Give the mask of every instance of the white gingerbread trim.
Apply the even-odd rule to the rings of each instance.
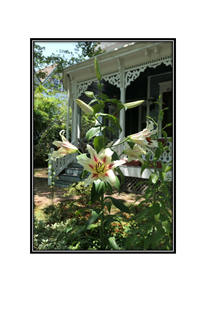
[[[144,72],[147,67],[152,67],[154,68],[158,66],[163,63],[167,66],[171,65],[172,67],[172,56],[170,55],[168,56],[167,56],[144,62],[135,66],[129,67],[125,70],[125,88],[130,85],[131,82],[138,78],[141,72]]]

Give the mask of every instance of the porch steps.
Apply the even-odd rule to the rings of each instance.
[[[83,166],[77,163],[72,163],[60,174],[59,175],[57,180],[56,178],[55,185],[55,186],[63,188],[67,188],[67,187],[75,182],[83,181],[87,178],[80,180],[80,175],[83,170]]]

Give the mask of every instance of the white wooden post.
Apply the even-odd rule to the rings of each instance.
[[[150,77],[148,77],[147,81],[147,116],[150,116],[150,100],[149,102],[148,98],[150,98]]]
[[[49,156],[48,167],[48,185],[51,185],[52,179],[52,174],[53,176],[52,170],[53,160],[51,160],[51,157],[53,150],[54,152],[54,148],[51,148],[50,151],[49,155],[47,156]]]
[[[77,138],[80,139],[81,135],[81,110],[78,106],[77,111],[78,109],[77,116]]]
[[[73,120],[73,138],[75,139],[72,139],[76,142],[74,143],[76,147],[77,145],[77,135],[78,123],[77,119],[78,121],[78,106],[76,100],[76,83],[74,80],[74,97],[73,95],[74,101],[74,105]]]
[[[125,74],[124,70],[123,61],[121,58],[118,58],[119,69],[120,75],[120,100],[123,105],[125,102]],[[122,130],[119,135],[119,139],[122,140],[125,136],[125,110],[124,108],[120,110],[119,118],[119,122],[122,129]],[[123,144],[119,146],[120,152],[121,153],[123,149]]]
[[[68,93],[67,102],[67,117],[66,132],[66,139],[69,140],[69,131],[70,115],[69,116],[70,109],[70,102],[71,98],[70,100],[71,92],[71,86],[69,76],[67,76],[68,78],[68,88],[67,95]],[[71,137],[70,138],[71,140]]]
[[[73,83],[73,94],[74,106],[72,114],[72,128],[73,136],[72,140],[74,141],[74,144],[77,148],[78,146],[78,140],[77,136],[78,128],[78,106],[76,100],[76,81],[74,78]],[[76,154],[75,157],[74,162],[76,162]]]

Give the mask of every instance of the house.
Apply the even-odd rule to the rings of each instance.
[[[162,101],[169,107],[164,116],[162,126],[168,123],[172,123],[174,108],[174,93],[172,84],[174,80],[174,40],[157,41],[121,42],[112,42],[109,48],[105,42],[100,45],[106,52],[97,56],[103,78],[103,93],[107,94],[109,98],[116,98],[123,103],[139,100],[145,100],[143,104],[136,108],[130,109],[126,111],[123,109],[118,113],[119,120],[122,131],[119,135],[120,140],[126,136],[140,131],[146,127],[146,116],[154,117],[158,115],[158,104],[152,103],[156,101],[160,94]],[[69,125],[69,108],[72,107],[72,136],[68,137],[68,129],[66,138],[78,147],[81,137],[80,133],[81,129],[80,125],[81,111],[76,102],[76,99],[80,99],[89,104],[90,100],[84,93],[84,91],[94,91],[97,95],[97,79],[95,75],[94,64],[94,57],[77,64],[67,67],[63,71],[63,85],[68,94],[68,106],[67,129]],[[140,163],[135,160],[120,167],[125,176],[125,189],[131,191],[133,186],[140,180],[149,178],[149,170],[145,169],[141,176],[140,172],[141,170]],[[76,163],[76,153],[57,160],[54,165],[56,174],[57,175],[68,167]],[[172,152],[168,152],[161,156],[163,160],[167,162],[171,160],[172,156]],[[112,103],[107,106],[107,113],[113,113],[115,107]],[[172,127],[167,128],[168,137],[172,137]],[[111,137],[116,140],[119,137]],[[171,170],[169,173],[171,179]],[[172,147],[171,143],[168,144]]]
[[[34,87],[38,87],[41,83],[41,81],[37,74],[37,71],[36,73],[35,68],[33,73],[34,75]]]
[[[55,64],[48,66],[45,68],[40,70],[35,73],[36,75],[40,72],[42,72],[46,74],[45,78],[42,78],[38,77],[38,84],[40,84],[44,86],[47,90],[49,92],[51,92],[55,89],[54,97],[57,98],[65,99],[67,98],[67,94],[63,86],[62,79],[62,74],[58,72],[57,71],[57,65],[55,62]],[[47,94],[45,93],[44,93],[45,95]]]

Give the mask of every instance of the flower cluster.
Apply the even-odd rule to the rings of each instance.
[[[86,146],[91,157],[90,159],[86,156],[82,158],[79,156],[77,157],[78,163],[82,165],[86,171],[90,173],[89,177],[85,180],[85,185],[83,186],[86,186],[94,181],[99,179],[105,182],[106,180],[113,187],[116,183],[116,177],[113,171],[113,169],[125,163],[127,161],[123,160],[120,160],[112,161],[112,156],[113,152],[110,148],[102,149],[97,155],[97,152],[89,145]]]
[[[53,144],[58,147],[58,149],[57,151],[53,151],[51,158],[51,160],[55,160],[57,158],[61,158],[68,154],[70,154],[74,153],[78,151],[78,149],[73,145],[65,138],[63,134],[64,134],[65,130],[61,130],[59,134],[61,136],[62,142],[60,141],[54,141]]]
[[[133,148],[128,148],[123,151],[124,154],[128,156],[128,161],[130,161],[134,159],[138,159],[139,161],[143,163],[143,159],[140,157],[142,154],[146,154],[146,149],[147,151],[152,150],[148,148],[154,148],[158,147],[158,142],[150,137],[155,134],[156,134],[158,129],[153,130],[154,126],[152,121],[150,121],[150,123],[147,122],[147,127],[138,133],[133,134],[127,137],[135,144]]]

